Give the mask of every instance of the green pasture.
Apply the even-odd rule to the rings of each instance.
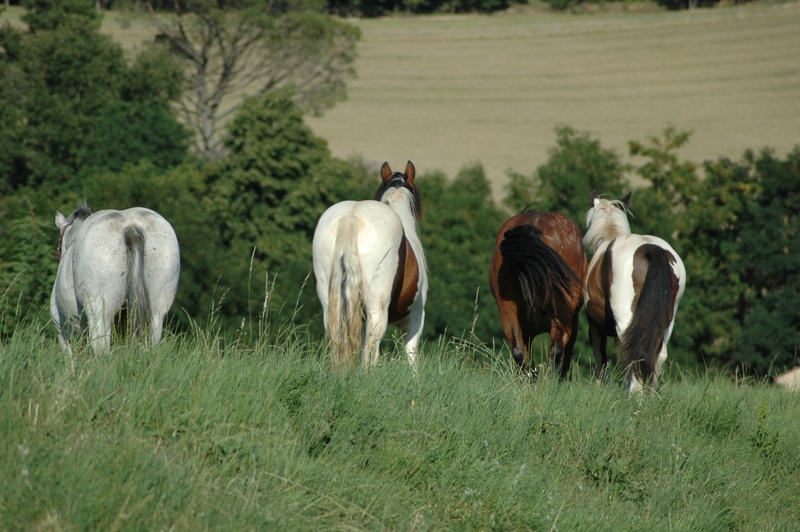
[[[182,336],[169,336],[151,351],[122,346],[101,359],[83,351],[72,361],[60,354],[51,327],[27,326],[0,345],[0,530],[519,530],[793,530],[800,521],[800,426],[795,422],[800,396],[762,383],[744,383],[710,375],[666,379],[655,396],[630,397],[615,383],[601,386],[579,376],[561,384],[545,373],[533,386],[509,367],[508,353],[494,353],[463,340],[424,346],[416,378],[392,344],[381,365],[368,373],[330,374],[322,343],[295,329],[266,334],[252,346],[224,341],[212,331],[199,329]]]

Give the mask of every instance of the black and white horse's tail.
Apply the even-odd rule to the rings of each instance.
[[[647,271],[632,318],[625,331],[621,334],[620,341],[621,357],[632,376],[637,378],[644,386],[657,384],[656,368],[659,354],[666,340],[673,318],[676,295],[678,291],[678,280],[673,271],[672,264],[675,259],[671,252],[655,244],[644,244],[637,249],[634,261],[647,261]]]
[[[525,224],[517,226],[505,232],[500,248],[504,263],[516,267],[521,291],[529,312],[535,311],[541,315],[548,314],[557,315],[557,303],[568,300],[572,287],[583,283],[560,255],[543,241],[541,231],[534,226]]]
[[[330,344],[332,367],[344,369],[357,367],[364,324],[364,311],[363,276],[358,249],[358,218],[354,216],[344,216],[341,220],[336,234],[328,288],[328,303],[326,321]]]
[[[141,229],[133,224],[124,229],[124,240],[126,249],[127,265],[127,274],[125,291],[126,295],[125,303],[127,332],[139,338],[146,338],[145,333],[149,327],[151,310],[150,300],[145,281],[144,259],[145,251],[145,238]]]

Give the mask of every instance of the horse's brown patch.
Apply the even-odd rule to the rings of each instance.
[[[389,323],[394,323],[408,316],[410,309],[417,295],[419,280],[419,265],[416,256],[404,234],[398,250],[398,267],[393,284],[388,316]]]
[[[644,246],[640,246],[634,254],[632,278],[634,292],[634,296],[631,303],[631,311],[635,312],[640,296],[642,287],[644,284],[649,267],[649,262],[646,256],[646,249]]]
[[[608,297],[613,281],[612,272],[613,250],[614,241],[611,241],[606,249],[598,264],[590,271],[586,281],[586,288],[589,298],[586,308],[587,315],[590,321],[606,335],[616,336],[616,324]]]

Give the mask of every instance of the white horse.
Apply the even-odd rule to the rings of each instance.
[[[161,339],[164,317],[174,301],[180,273],[180,256],[177,238],[171,225],[160,215],[150,209],[104,210],[95,213],[83,202],[68,218],[56,210],[55,222],[60,231],[58,250],[59,265],[51,297],[50,311],[63,351],[72,353],[70,342],[88,325],[90,345],[97,354],[109,352],[115,322],[128,332],[140,337],[149,329],[149,337],[144,340],[155,346]]]
[[[672,332],[676,313],[685,288],[686,274],[682,260],[668,243],[655,236],[631,234],[627,216],[630,194],[622,200],[600,199],[592,192],[592,207],[586,214],[587,231],[582,241],[594,254],[588,268],[584,298],[586,311],[590,326],[590,338],[597,363],[597,378],[605,378],[607,366],[606,340],[608,336],[617,339],[631,391],[640,391],[646,386],[656,389],[667,355],[667,345]]]
[[[409,364],[415,368],[417,349],[424,323],[424,308],[428,285],[425,259],[418,229],[420,210],[420,196],[414,184],[415,170],[413,163],[409,160],[404,173],[393,173],[386,162],[381,167],[382,182],[373,200],[340,202],[327,209],[318,222],[313,241],[313,266],[317,292],[322,305],[324,322],[331,349],[331,363],[333,370],[357,366],[359,351],[362,368],[372,366],[378,363],[380,342],[389,324],[394,322],[406,335],[405,348]]]

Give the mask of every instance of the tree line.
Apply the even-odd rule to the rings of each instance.
[[[181,243],[182,271],[178,297],[169,321],[173,330],[214,327],[244,342],[259,333],[256,323],[268,322],[322,335],[322,322],[311,275],[311,239],[317,219],[328,206],[340,200],[371,198],[378,183],[377,162],[337,159],[303,122],[303,114],[313,111],[294,83],[267,88],[238,106],[224,130],[216,132],[220,147],[212,157],[191,145],[198,136],[178,114],[180,100],[196,80],[185,78],[189,59],[168,40],[160,39],[129,62],[116,42],[99,32],[99,19],[90,2],[75,1],[56,8],[43,3],[27,11],[25,31],[6,26],[0,30],[0,176],[0,340],[12,335],[21,322],[46,323],[49,296],[56,269],[55,248],[58,235],[51,216],[56,208],[66,211],[84,198],[96,209],[144,206],[160,212],[173,224]],[[505,218],[527,206],[563,212],[583,227],[591,189],[616,198],[633,189],[633,232],[657,234],[671,242],[687,264],[688,281],[670,346],[670,358],[688,367],[717,366],[763,376],[797,364],[800,337],[798,229],[800,225],[800,146],[782,158],[770,150],[746,151],[738,161],[723,158],[698,164],[680,159],[679,151],[691,134],[670,126],[655,136],[630,143],[630,153],[645,162],[632,167],[588,134],[560,125],[546,162],[529,173],[512,173],[505,198],[496,203],[481,164],[464,167],[455,177],[433,172],[417,177],[425,211],[421,231],[431,272],[425,335],[430,340],[454,336],[501,345],[504,339],[488,287],[488,264],[497,229]],[[340,82],[305,86],[325,101],[324,91],[342,91],[346,74],[341,71]],[[645,186],[631,187],[626,176],[638,174]]]

